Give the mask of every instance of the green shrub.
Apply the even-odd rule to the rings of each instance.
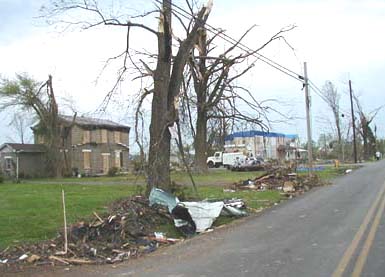
[[[132,161],[131,159],[131,163],[133,167],[133,173],[136,174],[140,174],[144,172],[146,164],[145,163],[140,157],[135,157]]]
[[[118,168],[116,167],[111,167],[108,171],[108,173],[107,173],[109,177],[117,176],[116,175],[118,171]]]

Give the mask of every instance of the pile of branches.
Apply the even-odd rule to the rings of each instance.
[[[275,168],[270,170],[266,173],[261,176],[259,176],[254,179],[250,179],[230,185],[229,189],[236,190],[255,190],[259,191],[272,190],[281,190],[291,195],[294,194],[299,194],[309,190],[314,187],[326,185],[327,183],[323,181],[315,174],[310,176],[308,175],[299,175],[290,168]]]
[[[107,214],[100,216],[94,212],[94,218],[88,221],[82,221],[72,225],[68,229],[68,242],[66,245],[64,232],[58,234],[55,239],[34,244],[24,245],[6,249],[0,253],[0,266],[9,267],[18,266],[27,264],[42,265],[50,264],[55,265],[116,263],[127,259],[134,258],[153,251],[164,244],[174,243],[178,239],[168,239],[162,235],[155,236],[153,232],[157,226],[168,224],[173,224],[172,218],[166,209],[160,206],[149,207],[149,203],[147,198],[140,196],[136,196],[117,201],[111,205]]]

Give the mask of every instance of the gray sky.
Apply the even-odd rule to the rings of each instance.
[[[257,48],[273,34],[288,25],[295,24],[298,28],[286,34],[286,39],[294,49],[294,51],[281,40],[273,43],[261,53],[301,75],[304,60],[308,63],[309,78],[320,90],[326,80],[331,80],[342,94],[341,105],[343,113],[349,111],[348,87],[347,82],[350,77],[355,93],[359,95],[364,109],[368,112],[385,103],[385,80],[382,75],[385,70],[385,40],[382,34],[385,27],[385,1],[361,1],[357,0],[333,1],[310,0],[302,1],[285,0],[279,1],[264,1],[246,0],[240,1],[214,0],[214,7],[209,19],[211,25],[227,30],[228,35],[237,38],[253,24],[257,25],[244,41],[251,48]],[[96,30],[59,32],[51,26],[46,26],[43,21],[35,18],[41,5],[48,2],[43,0],[0,0],[0,16],[2,20],[0,27],[0,75],[13,78],[15,72],[27,72],[36,79],[45,81],[49,73],[53,75],[57,97],[71,97],[76,103],[77,109],[82,113],[89,113],[95,111],[112,85],[116,67],[112,66],[95,82],[106,60],[124,49],[125,30],[109,28],[101,28]],[[290,113],[298,118],[289,123],[273,124],[273,131],[299,134],[302,140],[306,139],[306,126],[304,118],[304,96],[300,83],[259,61],[254,69],[240,81],[241,85],[249,88],[257,99],[277,99],[284,104],[274,106],[283,113]],[[128,79],[116,96],[114,106],[104,117],[132,125],[132,108],[129,96],[134,94],[137,87]],[[312,92],[312,112],[313,138],[317,139],[319,134],[330,129],[329,123],[323,118],[329,118],[329,112],[319,96]],[[151,37],[138,30],[133,32],[132,45],[137,49],[153,48],[154,44]],[[18,141],[12,130],[6,124],[10,114],[2,113],[0,143],[11,139]],[[385,112],[381,110],[375,121],[378,136],[385,137]],[[149,1],[131,0],[130,9],[145,10],[140,6]],[[100,1],[106,3],[111,1]]]

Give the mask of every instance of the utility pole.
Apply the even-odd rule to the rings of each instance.
[[[354,115],[353,100],[352,91],[351,80],[349,80],[350,99],[351,103],[351,112],[352,118],[353,136],[353,144],[354,158],[354,162],[357,163],[357,157],[356,140],[356,136],[355,119]]]
[[[308,63],[304,62],[304,80],[305,96],[306,110],[307,130],[307,134],[308,144],[307,142],[308,150],[308,161],[309,175],[313,175],[313,162],[312,141],[311,127],[310,112],[310,105],[309,90],[309,86],[307,72],[307,64]]]

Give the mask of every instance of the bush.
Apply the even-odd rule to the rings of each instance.
[[[116,167],[111,167],[108,171],[108,173],[107,173],[109,177],[117,176],[116,175],[118,171],[118,168]]]
[[[188,188],[185,186],[178,184],[173,181],[172,180],[170,187],[170,193],[177,197],[180,201],[186,201],[187,199],[188,192]]]
[[[146,166],[145,162],[141,160],[142,159],[138,156],[131,160],[132,168],[134,174],[143,174]]]
[[[2,172],[0,170],[0,183],[3,183],[4,181],[4,177]]]

